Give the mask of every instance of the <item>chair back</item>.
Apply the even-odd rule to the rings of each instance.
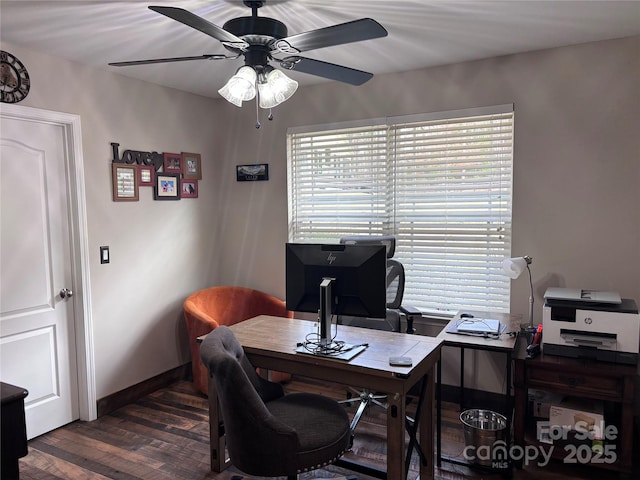
[[[387,258],[386,293],[387,309],[399,309],[402,303],[405,284],[405,273],[404,266],[398,260],[391,258]]]
[[[215,383],[224,425],[227,446],[231,460],[236,467],[247,474],[269,476],[270,471],[278,473],[283,469],[282,465],[294,465],[298,441],[298,437],[295,430],[281,422],[269,412],[260,393],[263,385],[254,368],[245,356],[244,350],[231,330],[225,326],[220,326],[210,333],[201,344],[200,355],[212,378]]]
[[[378,319],[363,318],[341,316],[339,320],[341,323],[350,325],[384,329],[400,330],[400,316],[397,311],[402,304],[405,285],[405,271],[402,263],[393,258],[395,252],[396,240],[395,236],[345,236],[340,239],[340,244],[363,245],[384,245],[386,248],[387,266],[386,277],[386,296],[387,316],[383,323]]]
[[[283,301],[262,291],[240,286],[215,286],[198,291],[188,297],[184,304],[185,315],[193,316],[212,324],[210,330],[220,325],[226,325],[230,326],[261,314],[292,318],[293,312],[288,311]]]
[[[261,291],[239,286],[214,286],[197,291],[190,295],[183,304],[184,315],[190,344],[194,385],[201,392],[206,395],[208,390],[207,383],[207,372],[201,362],[197,338],[206,334],[221,325],[232,325],[262,314],[275,316],[293,318],[293,312],[287,311],[285,301]]]

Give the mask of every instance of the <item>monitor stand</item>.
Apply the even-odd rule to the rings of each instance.
[[[336,278],[324,277],[320,285],[319,319],[320,331],[320,342],[321,346],[325,347],[330,345],[332,341],[331,336],[331,329],[333,305],[332,296],[332,285]]]

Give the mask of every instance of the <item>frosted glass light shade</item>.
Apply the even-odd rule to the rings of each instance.
[[[247,101],[253,99],[256,94],[256,87],[255,87],[257,76],[256,72],[251,66],[242,66],[218,92],[222,96],[228,101],[236,106],[241,107],[243,101]]]
[[[265,77],[265,83],[259,83],[258,86],[260,107],[265,109],[272,108],[287,100],[294,94],[298,87],[298,82],[288,77],[281,71],[275,69],[268,72]]]
[[[503,260],[502,264],[502,268],[505,275],[513,279],[517,279],[522,273],[526,269],[529,262],[523,257],[516,257]]]

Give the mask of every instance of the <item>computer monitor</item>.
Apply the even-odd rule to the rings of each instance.
[[[317,244],[302,243],[286,243],[286,306],[288,310],[317,313],[320,326],[320,344],[326,345],[331,343],[331,320],[333,315],[344,315],[364,317],[382,318],[386,317],[386,249],[384,245]]]

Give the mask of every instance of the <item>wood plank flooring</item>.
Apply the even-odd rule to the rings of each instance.
[[[194,390],[190,381],[179,381],[166,388],[162,388],[93,422],[76,422],[29,441],[29,454],[20,461],[21,480],[170,480],[204,480],[237,480],[241,474],[233,467],[219,474],[209,471],[209,439],[207,399]],[[383,466],[386,462],[385,443],[384,410],[374,406],[362,419],[359,425],[353,451],[347,455],[364,457],[366,461]],[[613,473],[579,467],[572,468],[557,462],[553,462],[544,468],[530,467],[515,471],[514,478],[518,480],[562,479],[571,480],[612,480],[619,477]],[[443,455],[461,457],[464,446],[464,439],[455,405],[445,404],[443,415]],[[436,480],[488,479],[503,478],[495,474],[490,475],[464,466],[443,462],[441,468],[436,468]],[[345,388],[310,380],[295,379],[286,385],[288,391],[314,391],[342,401],[345,397]],[[303,480],[318,478],[338,478],[353,473],[336,467],[330,467],[326,470],[302,476]],[[414,454],[410,472],[410,479],[418,478],[418,458]],[[372,480],[368,476],[357,474],[359,480]],[[346,407],[352,413],[355,407]]]

